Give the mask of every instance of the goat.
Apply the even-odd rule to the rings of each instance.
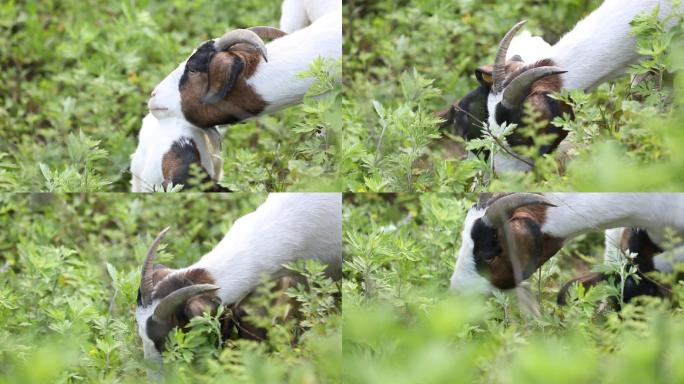
[[[160,360],[168,333],[175,327],[183,327],[194,317],[217,309],[219,305],[229,306],[239,302],[257,287],[263,274],[278,278],[292,273],[284,265],[301,259],[315,259],[326,265],[328,275],[335,280],[341,279],[341,236],[342,230],[341,207],[341,193],[283,193],[269,195],[266,201],[253,212],[238,219],[216,247],[191,266],[174,270],[162,265],[153,265],[157,248],[169,228],[161,232],[153,242],[143,264],[137,302],[136,319],[146,359]]]
[[[623,297],[625,303],[630,302],[633,298],[644,295],[660,297],[671,297],[670,287],[655,281],[645,274],[655,271],[670,273],[674,271],[673,263],[681,263],[683,255],[675,254],[673,260],[667,260],[660,254],[664,250],[652,241],[647,231],[637,228],[614,228],[605,231],[605,258],[606,262],[617,257],[621,257],[621,252],[627,252],[635,255],[633,262],[637,268],[638,280],[630,276],[625,282]],[[594,272],[574,279],[564,285],[560,290],[557,297],[558,305],[567,305],[567,293],[574,283],[580,283],[585,289],[616,276],[600,272]],[[679,273],[676,280],[684,280],[684,274]]]
[[[579,23],[553,46],[546,45],[539,41],[521,50],[522,54],[509,55],[509,49],[515,35],[525,22],[518,23],[505,35],[499,45],[494,65],[477,68],[475,74],[480,86],[450,108],[438,114],[446,121],[442,127],[453,126],[456,132],[467,138],[480,136],[481,121],[487,121],[489,126],[495,129],[505,123],[522,125],[523,105],[530,104],[546,123],[540,134],[552,134],[557,136],[550,144],[539,148],[542,155],[556,149],[568,133],[550,123],[556,117],[567,113],[572,117],[572,110],[568,105],[550,97],[551,93],[566,89],[592,90],[602,83],[615,79],[624,73],[629,66],[639,61],[641,57],[637,52],[635,39],[631,36],[629,23],[638,14],[651,11],[661,4],[659,17],[667,15],[672,9],[671,3],[659,0],[606,0],[601,6]],[[527,171],[531,169],[531,162],[502,152],[495,155],[493,161],[496,172],[517,171]],[[533,141],[513,132],[507,139],[508,146],[531,145]],[[525,53],[531,58],[523,60]]]
[[[240,29],[228,32],[218,39],[206,42],[199,46],[186,61],[181,64],[156,86],[148,103],[150,111],[159,119],[171,117],[183,119],[198,127],[207,128],[215,125],[234,124],[264,113],[271,113],[300,102],[313,82],[313,78],[300,76],[318,58],[340,59],[342,49],[342,28],[341,1],[331,2],[333,8],[306,27],[287,35],[273,28],[257,27],[248,30]],[[266,45],[261,38],[276,38]]]
[[[143,120],[143,124],[139,134],[139,142],[136,150],[131,156],[131,182],[132,192],[150,192],[158,190],[165,190],[170,184],[177,185],[181,184],[187,188],[192,187],[190,180],[190,166],[195,163],[202,175],[202,183],[212,185],[206,190],[220,192],[230,190],[221,186],[217,183],[222,176],[221,139],[219,131],[215,128],[203,130],[195,127],[180,119],[166,119],[159,121],[149,113]]]
[[[461,246],[451,282],[452,289],[470,288],[481,291],[490,291],[494,289],[511,289],[530,276],[562,247],[565,241],[588,231],[620,227],[640,228],[647,231],[650,239],[656,244],[662,243],[665,228],[671,228],[679,234],[684,234],[684,194],[653,193],[649,194],[609,193],[551,193],[543,194],[517,193],[496,195],[482,194],[479,202],[469,210],[464,221]]]

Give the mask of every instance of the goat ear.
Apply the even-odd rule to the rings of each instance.
[[[213,57],[209,65],[207,84],[207,91],[201,100],[206,104],[213,104],[223,99],[226,95],[232,91],[244,69],[244,62],[239,56],[226,52],[220,52]]]
[[[493,80],[493,65],[486,65],[478,68],[475,72],[476,77],[480,84],[487,87],[491,87]]]

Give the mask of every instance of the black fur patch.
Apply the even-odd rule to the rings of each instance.
[[[174,141],[170,149],[167,153],[172,155],[174,159],[180,163],[180,166],[174,167],[170,180],[174,185],[182,184],[186,187],[191,187],[188,183],[190,176],[190,165],[194,163],[199,165],[201,168],[201,158],[198,150],[192,139],[182,138],[181,139]]]
[[[477,219],[474,223],[471,232],[471,237],[474,243],[473,253],[477,271],[481,274],[486,273],[488,264],[487,260],[491,260],[502,253],[502,249],[499,244],[497,230],[489,226],[481,219]]]
[[[488,118],[487,104],[487,100],[489,92],[489,88],[481,85],[462,98],[454,112],[454,133],[463,137],[467,140],[479,138],[482,136],[482,122],[486,122]]]
[[[179,90],[187,80],[189,72],[200,72],[207,73],[209,68],[209,64],[211,60],[216,52],[213,41],[207,41],[200,46],[193,55],[190,56],[187,61],[183,73],[179,82]]]
[[[662,253],[663,251],[659,246],[652,242],[646,231],[636,228],[630,229],[631,233],[628,242],[628,250],[632,253],[636,253],[637,255],[635,261],[639,268],[639,272],[647,272],[654,271],[655,268],[652,257],[646,257],[645,256],[646,253],[651,253],[650,256],[654,253]]]
[[[496,123],[500,125],[505,122],[509,124],[513,124],[514,123],[519,124],[521,116],[520,110],[517,111],[506,108],[502,103],[497,103],[495,111],[495,119]]]

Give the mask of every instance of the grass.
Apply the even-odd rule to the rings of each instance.
[[[117,194],[0,194],[0,246],[2,250],[0,292],[0,383],[96,382],[117,383],[133,383],[145,381],[147,368],[134,316],[141,263],[153,238],[163,227],[172,226],[161,248],[159,262],[172,267],[183,267],[191,264],[215,246],[237,218],[255,209],[266,197],[261,194],[178,194],[137,196]],[[305,266],[309,272],[311,289],[288,292],[302,304],[302,322],[271,323],[272,314],[283,310],[282,306],[270,305],[268,315],[253,320],[269,329],[269,341],[262,343],[234,338],[218,349],[215,335],[216,321],[209,316],[197,319],[189,333],[171,333],[165,355],[167,382],[190,383],[212,383],[218,380],[249,383],[276,382],[303,383],[339,382],[341,346],[341,313],[327,304],[331,292],[339,292],[339,286],[316,274],[314,266]],[[307,329],[294,346],[289,343],[294,331],[303,323]],[[267,303],[275,294],[266,293],[261,300]]]
[[[201,42],[221,35],[229,29],[258,25],[278,25],[280,0],[242,0],[238,7],[233,1],[99,1],[8,1],[0,5],[0,145],[0,191],[52,191],[59,192],[130,191],[129,157],[134,151],[142,119],[147,112],[146,101],[153,87],[191,53]],[[308,99],[303,107],[296,107],[246,123],[231,126],[223,144],[225,184],[235,191],[338,189],[336,143],[341,123],[333,106],[338,104],[339,86],[328,81],[339,69],[339,65],[319,65],[311,69],[319,80],[318,90],[332,91],[322,99]]]
[[[346,195],[344,207],[344,296],[343,352],[345,368],[343,379],[345,383],[389,382],[398,383],[445,383],[449,382],[490,383],[617,383],[626,382],[677,383],[684,379],[680,362],[684,355],[684,311],[684,284],[675,284],[672,301],[649,298],[625,305],[620,312],[601,304],[616,291],[606,284],[586,292],[579,288],[570,291],[574,301],[564,308],[555,304],[556,293],[562,284],[602,259],[603,241],[601,234],[587,234],[575,239],[529,280],[529,289],[541,312],[540,316],[532,316],[518,305],[516,295],[510,292],[487,298],[452,295],[447,291],[459,244],[464,214],[474,201],[472,196],[459,197],[448,194],[427,193],[422,194]]]
[[[597,0],[558,0],[551,6],[540,6],[538,1],[447,1],[443,0],[381,1],[354,0],[345,3],[344,12],[344,139],[341,168],[347,191],[406,192],[420,191],[451,192],[530,190],[625,191],[681,190],[684,177],[682,100],[683,78],[678,72],[682,61],[682,14],[673,16],[674,29],[668,31],[653,17],[646,15],[635,20],[632,29],[639,41],[639,52],[648,58],[629,70],[630,74],[654,73],[644,82],[632,84],[628,75],[587,94],[577,92],[559,95],[574,107],[576,119],[556,122],[569,132],[569,143],[574,144],[573,159],[564,170],[556,154],[540,157],[534,148],[530,152],[537,165],[532,173],[495,176],[485,158],[467,158],[463,139],[440,130],[436,112],[444,109],[476,87],[475,68],[492,62],[499,41],[511,26],[525,18],[527,29],[553,43],[602,2]],[[535,138],[538,146],[543,140]]]

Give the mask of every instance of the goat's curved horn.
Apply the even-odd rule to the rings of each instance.
[[[144,262],[141,274],[141,282],[140,287],[143,305],[146,306],[152,302],[152,293],[154,288],[153,275],[153,263],[156,256],[156,252],[159,244],[171,227],[167,227],[157,235],[149,249]]]
[[[543,66],[530,69],[522,73],[513,79],[504,89],[502,102],[503,106],[509,109],[513,109],[521,105],[524,100],[527,96],[532,85],[536,81],[549,76],[561,74],[567,72],[558,67],[552,66]]]
[[[265,44],[259,35],[253,31],[246,29],[237,29],[228,32],[214,42],[214,48],[218,51],[224,51],[237,44],[243,43],[251,45],[259,51],[264,58],[265,61],[268,61]]]
[[[273,40],[287,35],[287,33],[277,28],[268,26],[254,26],[247,29],[255,33],[262,39],[269,39]]]
[[[218,286],[211,284],[196,284],[181,288],[171,293],[163,299],[155,309],[153,314],[152,319],[158,323],[168,323],[170,320],[173,314],[179,306],[184,304],[189,299],[194,296],[204,293],[219,290]]]
[[[523,20],[515,25],[509,30],[501,41],[496,56],[493,71],[493,83],[492,88],[494,93],[500,93],[503,89],[503,84],[505,77],[506,56],[510,43],[515,35],[526,22],[526,20]]]
[[[534,205],[543,205],[555,207],[555,205],[542,195],[531,193],[516,193],[499,198],[487,208],[483,219],[486,224],[495,228],[498,228],[507,222],[513,212],[517,209],[525,206]]]

